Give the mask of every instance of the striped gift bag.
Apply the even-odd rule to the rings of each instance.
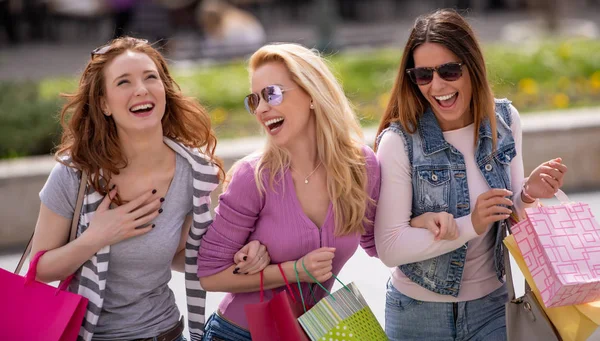
[[[318,302],[311,308],[298,318],[300,324],[312,341],[386,341],[388,339],[384,331],[362,295],[354,283],[344,285],[334,274],[334,278],[344,286],[332,293],[315,280],[318,285],[329,294]],[[300,289],[300,284],[298,280],[298,286]]]

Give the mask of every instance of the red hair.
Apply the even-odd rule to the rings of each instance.
[[[105,94],[103,70],[113,59],[128,50],[146,54],[154,61],[165,89],[166,97],[166,104],[162,125],[164,135],[190,148],[197,148],[206,155],[209,160],[219,168],[219,178],[224,179],[224,172],[221,161],[214,154],[217,142],[215,134],[211,127],[210,115],[195,99],[183,96],[179,86],[170,75],[166,61],[158,51],[146,42],[128,37],[114,39],[105,49],[105,53],[93,55],[84,70],[75,93],[61,95],[68,99],[61,111],[60,119],[63,130],[61,142],[55,155],[57,161],[74,168],[87,171],[90,176],[91,183],[95,190],[104,196],[107,192],[106,185],[101,185],[101,177],[108,184],[113,174],[119,174],[119,170],[125,167],[127,163],[121,150],[114,118],[103,114],[101,108],[101,100]],[[69,158],[69,162],[65,161],[65,156]]]

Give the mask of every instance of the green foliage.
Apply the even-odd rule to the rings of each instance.
[[[39,98],[38,85],[33,83],[10,84],[6,83],[0,83],[0,158],[8,158],[32,155],[48,154],[59,139],[60,129],[58,124],[57,114],[59,106],[59,100],[57,96],[50,99]]]
[[[571,41],[550,41],[524,46],[497,44],[483,46],[489,78],[497,98],[508,97],[521,112],[600,105],[600,43],[596,40],[575,40]],[[78,84],[75,78],[45,79],[38,83],[0,83],[0,158],[49,153],[56,142],[58,133],[57,114],[62,103],[58,93],[73,91]],[[243,99],[250,89],[245,61],[240,60],[227,64],[181,68],[174,67],[174,77],[186,95],[197,98],[209,110],[218,138],[231,138],[259,134],[259,127],[253,116],[246,112],[243,105]],[[380,49],[374,50],[344,52],[327,57],[336,75],[343,85],[348,97],[353,103],[364,125],[375,125],[385,109],[402,55],[402,49]]]

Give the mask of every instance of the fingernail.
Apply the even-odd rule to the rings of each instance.
[[[247,260],[247,256],[244,256],[243,259],[245,262]]]
[[[156,189],[153,189],[152,194],[154,194],[158,191]]]
[[[165,200],[165,198],[160,198],[160,202],[164,202]]]
[[[153,228],[157,225],[154,224],[152,224],[152,228]]]
[[[158,210],[158,212],[159,214],[163,212],[163,209],[162,208]]]

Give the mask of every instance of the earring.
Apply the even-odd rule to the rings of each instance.
[[[314,109],[314,105],[311,101],[310,108],[310,109]]]

